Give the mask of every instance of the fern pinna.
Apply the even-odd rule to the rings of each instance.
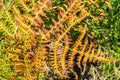
[[[97,17],[106,15],[102,9],[100,9],[99,1],[97,0],[89,0],[85,1],[79,0],[63,0],[58,6],[57,0],[18,0],[20,1],[16,1],[12,2],[10,6],[6,6],[2,1],[0,1],[0,5],[1,11],[3,17],[0,17],[0,28],[1,32],[4,32],[5,38],[5,39],[9,40],[8,43],[5,43],[2,49],[4,51],[1,51],[7,55],[10,62],[10,67],[11,65],[16,75],[10,78],[13,79],[17,79],[17,75],[28,80],[38,79],[38,80],[42,79],[42,74],[46,74],[46,78],[48,76],[51,71],[51,70],[61,78],[67,78],[71,77],[67,74],[71,73],[73,74],[76,80],[79,80],[78,74],[75,70],[75,65],[77,65],[81,69],[81,65],[85,64],[88,62],[94,63],[95,62],[111,62],[115,61],[103,53],[104,52],[96,45],[95,40],[90,37],[89,32],[90,31],[86,22],[88,18],[89,19],[98,23],[99,23],[99,18]],[[89,6],[93,6],[97,9],[96,13],[93,13]],[[73,34],[72,30],[76,30],[77,32],[77,36],[75,36],[70,35]],[[110,3],[106,0],[100,2],[107,3],[108,7],[110,7]],[[7,30],[11,28],[11,31]],[[7,22],[11,24],[6,24]]]

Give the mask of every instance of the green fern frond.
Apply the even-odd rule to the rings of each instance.
[[[5,7],[5,5],[2,11],[1,9],[0,14],[1,12],[0,17],[0,32],[2,32],[2,33],[7,35],[13,37],[13,36],[17,31],[17,29],[13,15],[10,9],[11,9],[11,6],[6,9],[5,9],[4,8],[5,8],[7,7]]]

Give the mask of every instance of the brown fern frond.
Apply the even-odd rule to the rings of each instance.
[[[60,12],[58,15],[60,15],[58,17],[59,21],[54,24],[54,26],[52,26],[51,30],[46,34],[49,35],[49,34],[54,32],[55,29],[60,28],[56,26],[62,25],[63,22],[67,19],[68,19],[68,16],[66,15],[70,15],[70,12],[74,5],[76,4],[77,0],[74,0],[73,3],[70,4],[68,8],[67,5],[65,5],[67,9],[68,10],[66,10],[61,7],[59,8]],[[54,22],[55,22],[55,21],[54,20]]]
[[[30,33],[34,30],[31,29],[33,25],[34,26],[41,26],[42,27],[44,22],[43,23],[42,17],[47,17],[45,12],[44,11],[44,10],[48,11],[49,8],[48,7],[52,6],[52,2],[50,0],[42,1],[43,0],[40,1],[38,0],[36,4],[34,2],[34,5],[37,5],[35,6],[31,9],[27,9],[29,8],[27,4],[24,0],[22,0],[19,2],[22,7],[23,10],[26,11],[24,10],[29,10],[29,13],[27,13],[21,14],[20,11],[16,6],[17,5],[13,5],[14,12],[15,16],[16,22],[18,26],[22,31],[26,33],[30,32]],[[43,38],[47,39],[44,32],[42,31],[44,30],[40,30],[40,27],[39,30],[40,31],[42,32],[43,35],[44,33]],[[30,13],[31,11],[32,15]],[[41,33],[40,35],[42,36]],[[33,5],[33,3],[31,4]],[[40,25],[41,23],[42,25]]]
[[[44,10],[49,11],[51,6],[52,6],[52,1],[50,0],[44,0],[46,1],[40,0],[42,1],[38,1],[36,7],[32,12],[34,12],[32,13],[36,15],[34,17],[31,21],[31,25],[34,24],[35,19],[36,21],[37,19],[40,25],[41,17],[39,16],[44,16],[45,18],[46,15],[43,9],[46,9]],[[49,7],[49,8],[48,9],[48,7]]]

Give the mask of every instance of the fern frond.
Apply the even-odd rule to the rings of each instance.
[[[29,13],[20,14],[22,13],[20,13],[20,9],[17,8],[16,5],[13,5],[13,8],[14,12],[17,25],[22,31],[26,33],[30,32],[30,33],[34,30],[31,29],[33,25],[34,26],[40,26],[40,24],[44,23],[41,16],[45,16],[47,14],[43,11],[45,10],[48,11],[48,5],[49,7],[52,6],[52,2],[49,0],[43,1],[39,1],[39,0],[35,3],[37,4],[33,4],[37,6],[35,6],[31,9],[27,9],[29,8],[24,0],[22,0],[21,2],[20,0],[20,4],[23,8],[24,6],[23,10],[27,10],[25,9],[29,10]],[[43,35],[44,33],[43,39],[45,36],[45,39],[47,39],[44,32],[43,31],[39,29],[39,31],[41,31]]]
[[[81,56],[79,56],[77,61],[79,62],[77,63],[79,68],[82,68],[80,66],[83,55],[84,57],[84,52],[87,46],[88,42],[87,38],[86,40],[85,38],[84,45],[81,47],[83,47],[80,53],[78,54]]]
[[[54,46],[53,52],[50,54],[52,54],[51,59],[52,57],[52,63],[53,69],[54,69],[56,74],[57,74],[61,77],[63,77],[63,74],[60,72],[62,72],[60,68],[61,67],[58,54],[57,54],[59,50],[60,45],[63,40],[66,35],[68,35],[68,34],[72,27],[76,27],[74,26],[79,23],[86,18],[92,13],[86,11],[89,10],[83,5],[81,5],[81,6],[82,10],[80,9],[79,8],[78,6],[80,6],[80,5],[78,5],[78,4],[82,1],[77,0],[77,1],[75,0],[72,4],[71,2],[71,6],[70,4],[69,7],[66,11],[62,8],[60,6],[60,10],[62,10],[59,15],[58,18],[59,19],[58,22],[54,20],[53,19],[54,26],[53,24],[52,29],[46,34],[48,35],[52,34],[56,39],[56,40],[57,41],[53,42]],[[82,32],[81,31],[82,35],[80,35],[80,38],[76,41],[75,46],[71,49],[73,49],[71,54],[70,55],[72,56],[68,57],[71,59],[69,59],[69,63],[68,65],[72,73],[73,71],[74,75],[75,73],[76,79],[78,79],[77,75],[73,69],[74,67],[74,61],[75,55],[78,53],[76,52],[78,49],[78,45],[79,47],[82,42],[80,41],[85,37],[84,35],[86,34],[86,30]],[[81,62],[81,60],[84,56],[86,58],[84,58],[82,63],[86,63],[88,59],[88,57],[89,56],[85,56],[84,52],[88,46],[86,45],[88,45],[88,41],[86,39],[85,43],[84,48],[83,47],[81,52],[83,53],[79,53],[80,57],[79,56],[78,63],[78,64],[80,64],[79,62]],[[76,7],[78,7],[78,11],[78,12],[81,11],[79,15],[77,16],[70,13],[74,13],[71,11],[74,11],[73,5],[77,5]],[[91,42],[90,47],[87,52],[85,52],[88,55],[89,55],[92,49],[93,45],[93,42],[92,44]],[[66,21],[70,22],[69,23],[65,25],[63,25],[64,21],[68,22]],[[68,17],[69,19],[69,20],[67,19]],[[65,15],[62,15],[63,14]],[[80,68],[80,65],[79,66]]]
[[[9,60],[11,60],[10,65],[14,67],[14,72],[16,75],[19,74],[24,77],[28,80],[40,79],[42,79],[37,76],[41,77],[41,76],[44,72],[47,77],[50,71],[51,72],[50,70],[53,70],[53,74],[54,73],[61,78],[69,78],[68,74],[69,72],[73,74],[74,75],[76,80],[80,79],[79,78],[78,74],[75,69],[75,66],[78,66],[79,69],[81,69],[83,64],[87,64],[87,62],[97,63],[104,62],[111,62],[115,61],[108,56],[102,53],[105,51],[101,51],[100,48],[96,48],[97,44],[94,43],[89,36],[89,29],[87,24],[87,20],[89,17],[93,21],[99,22],[99,16],[96,16],[96,14],[99,14],[100,16],[104,15],[104,11],[101,9],[98,10],[99,13],[95,13],[95,15],[89,8],[90,5],[95,6],[95,8],[99,8],[98,0],[88,0],[83,2],[82,0],[64,0],[62,4],[63,5],[57,6],[57,7],[53,5],[56,0],[20,0],[19,2],[15,1],[14,2],[10,7],[6,7],[3,2],[0,1],[0,13],[0,32],[1,32],[6,36],[4,44],[2,44],[3,50],[2,54],[3,52],[7,55]],[[73,34],[72,30],[75,30],[73,29],[77,30],[77,35],[74,40],[74,36],[70,35]],[[49,24],[49,28],[45,28],[47,25],[46,21],[50,16],[50,21],[48,20]],[[107,2],[108,6],[111,7],[109,3]],[[1,45],[0,48],[1,50]]]
[[[70,26],[66,29],[64,33],[63,32],[55,43],[54,54],[54,63],[55,69],[56,69],[58,73],[60,73],[59,70],[56,68],[59,68],[55,66],[57,66],[57,59],[56,61],[57,57],[56,53],[57,55],[57,51],[58,45],[59,43],[70,30],[75,24],[79,22],[85,18],[87,17],[85,16],[83,16],[83,17],[75,21],[74,23],[70,24]],[[61,75],[62,74],[60,74],[60,75]]]
[[[66,69],[67,65],[65,64],[67,64],[66,59],[69,48],[70,41],[68,37],[69,36],[65,36],[65,43],[63,44],[65,44],[63,53],[62,54],[60,59],[62,71],[64,71],[62,73],[66,78],[67,76],[66,77],[67,72],[66,74],[67,68]]]
[[[74,5],[76,5],[77,0],[74,0],[69,6],[69,8],[66,4],[65,6],[67,10],[66,10],[61,7],[60,6],[60,10],[59,8],[60,12],[58,16],[59,21],[54,24],[54,26],[52,26],[51,30],[46,34],[49,35],[49,34],[55,32],[53,30],[58,28],[56,27],[63,24],[60,23],[62,23],[69,17],[66,15],[70,15],[70,12]],[[59,18],[59,16],[60,16],[60,17]]]
[[[15,22],[13,18],[13,15],[11,14],[9,9],[5,11],[3,11],[5,10],[1,11],[0,17],[1,15],[0,20],[0,32],[4,32],[2,33],[5,34],[9,36],[14,37],[12,36],[16,33],[17,29]],[[4,20],[4,21],[3,22],[3,20]],[[6,22],[6,23],[5,24],[5,22]]]
[[[38,8],[37,14],[36,12],[35,15],[33,19],[31,21],[31,26],[35,20],[35,19],[40,18],[39,14],[40,15],[44,16],[45,12],[44,13],[43,9],[47,10],[50,9],[51,5],[52,7],[52,1],[50,0],[46,0],[44,1],[40,1],[36,2],[39,4],[35,7],[39,7]],[[49,7],[49,8],[48,9],[48,7]],[[40,9],[39,10],[39,8],[40,8]],[[35,8],[35,10],[36,10],[36,9]],[[33,11],[34,11],[34,10],[33,9]]]

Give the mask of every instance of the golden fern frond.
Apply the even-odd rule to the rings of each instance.
[[[42,1],[44,0],[38,0],[36,3],[34,2],[30,4],[35,6],[31,8],[33,9],[31,9],[24,0],[21,0],[19,3],[23,10],[24,11],[25,11],[25,13],[24,14],[22,13],[21,15],[20,9],[18,9],[14,3],[13,7],[14,13],[17,25],[20,29],[21,30],[25,33],[29,33],[27,32],[33,33],[33,30],[31,29],[37,29],[39,28],[35,28],[38,27],[42,26],[41,27],[42,28],[44,23],[42,19],[42,17],[47,17],[45,12],[44,11],[44,10],[49,11],[50,6],[52,6],[52,1],[48,0]],[[40,28],[39,29],[39,30],[41,37],[42,35],[44,39],[44,36],[46,40],[47,39],[45,33],[44,34],[43,30],[40,30]],[[28,11],[26,12],[25,9],[26,10]],[[49,9],[48,7],[49,5]],[[32,27],[33,25],[34,27]]]
[[[97,5],[98,0],[88,0],[84,2],[81,0],[64,0],[64,1],[63,5],[58,7],[57,10],[58,12],[52,14],[57,17],[57,19],[53,18],[51,19],[52,21],[50,24],[49,30],[45,28],[46,24],[44,18],[46,18],[51,17],[46,13],[48,12],[57,11],[53,9],[55,8],[53,5],[54,1],[50,0],[36,0],[38,1],[32,0],[20,0],[20,1],[13,4],[11,9],[12,9],[14,16],[13,18],[7,19],[11,21],[11,22],[8,22],[14,25],[14,26],[19,28],[12,38],[10,36],[11,43],[9,44],[5,44],[4,50],[6,49],[5,53],[6,52],[9,56],[10,61],[11,59],[11,65],[14,66],[14,71],[16,74],[20,74],[24,77],[29,80],[36,79],[40,79],[37,77],[43,73],[47,74],[45,75],[47,76],[50,70],[50,69],[47,68],[50,67],[53,71],[56,74],[62,78],[69,78],[68,73],[71,72],[74,76],[75,74],[75,79],[77,80],[80,78],[75,70],[75,65],[77,65],[80,69],[82,64],[86,64],[88,62],[110,62],[115,61],[106,55],[102,54],[102,51],[98,48],[94,47],[97,45],[89,38],[88,32],[89,30],[87,25],[84,21],[88,18],[92,18],[93,21],[98,21],[100,20],[96,20],[96,16],[89,10],[88,5],[94,5],[97,7],[99,7],[98,3]],[[6,34],[10,34],[9,31],[4,30],[8,30],[2,27],[6,25],[3,20],[0,19],[0,29],[4,31],[8,33]],[[77,29],[78,33],[79,33],[76,38],[77,39],[73,39],[71,35],[71,30],[73,29]],[[0,7],[1,5],[4,11],[6,8],[4,4],[0,2]],[[10,12],[6,10],[6,15],[9,16]],[[10,20],[12,19],[16,20],[14,22]],[[102,13],[102,10],[98,10],[101,11]],[[99,14],[102,15],[104,14]]]
[[[62,74],[66,77],[67,77],[66,74],[67,76],[66,70],[67,72],[67,65],[65,64],[67,64],[66,60],[67,54],[69,50],[69,47],[70,41],[68,37],[69,36],[65,36],[64,49],[62,54],[61,55],[60,59],[62,71]]]
[[[60,50],[62,54],[60,55],[65,56],[63,55],[69,53],[67,52],[62,51],[62,49],[60,49],[60,47],[62,43],[63,40],[64,42],[64,37],[68,35],[71,29],[72,28],[73,28],[79,23],[86,18],[89,17],[89,16],[91,13],[87,11],[89,9],[82,4],[78,4],[81,3],[81,0],[75,0],[72,2],[71,0],[71,5],[70,3],[67,7],[67,5],[65,5],[66,10],[61,7],[60,8],[60,13],[58,15],[58,21],[53,20],[54,25],[52,25],[50,31],[45,35],[49,35],[53,34],[52,35],[55,39],[56,40],[51,43],[54,45],[53,50],[54,51],[50,53],[51,57],[51,61],[50,64],[53,68],[55,73],[59,75],[59,76],[63,78],[64,76],[64,72],[60,70],[65,69],[65,64],[63,67],[63,63],[64,64],[62,60],[60,60],[59,52]],[[88,41],[86,39],[85,44],[85,45],[82,45],[82,41],[81,40],[85,37],[86,31],[86,29],[84,29],[83,32],[81,31],[82,36],[81,34],[78,39],[75,43],[75,46],[71,49],[72,53],[68,55],[70,55],[69,60],[69,64],[66,64],[73,73],[75,75],[76,79],[77,80],[78,78],[78,77],[74,70],[73,71],[74,65],[74,60],[76,53],[77,55],[79,50],[78,48],[80,45],[85,47],[82,48],[81,54],[80,52],[79,55],[80,55],[78,59],[78,64],[80,64],[79,62],[81,62],[81,60],[84,56],[84,59],[82,63],[86,63],[89,58],[88,56],[85,56],[84,52],[88,46],[87,45],[88,45]],[[86,53],[88,55],[90,54],[93,47],[93,42],[92,44],[91,42],[90,47]],[[80,11],[81,12],[77,15],[75,15],[75,14]],[[68,24],[63,24],[64,22],[68,22]],[[69,47],[67,44],[65,47]],[[67,58],[63,57],[64,60]],[[79,65],[78,65],[79,67],[81,66]],[[76,7],[73,7],[74,6]]]
[[[31,26],[28,26],[26,19],[22,17],[22,14],[21,14],[19,9],[14,5],[13,4],[13,9],[15,14],[13,15],[15,15],[16,23],[20,30],[21,30],[25,33],[28,33],[28,30],[32,29],[29,27]]]
[[[44,42],[46,41],[40,41],[43,43],[39,43],[37,40],[47,39],[45,35],[41,29],[42,28],[38,28],[34,25],[34,22],[40,18],[41,14],[43,17],[45,13],[44,12],[45,9],[47,9],[47,6],[51,4],[49,4],[50,2],[50,0],[42,1],[38,1],[36,4],[36,6],[32,7],[32,10],[27,4],[25,0],[21,0],[20,3],[18,1],[18,5],[19,3],[21,7],[19,9],[17,5],[13,4],[12,9],[14,13],[14,18],[16,21],[16,25],[19,28],[17,32],[13,37],[12,39],[14,40],[13,43],[14,44],[8,45],[10,46],[6,49],[9,50],[7,53],[13,54],[11,55],[16,55],[16,59],[15,60],[14,56],[9,57],[11,58],[9,59],[13,60],[15,61],[11,61],[11,66],[14,66],[14,70],[15,74],[19,74],[23,76],[24,77],[29,80],[30,79],[37,79],[38,76],[36,75],[40,74],[40,76],[43,71],[44,73],[44,68],[46,65],[46,54],[48,54],[44,45],[45,45]],[[23,11],[26,10],[25,13],[21,13],[21,8]],[[37,14],[33,12],[38,9]],[[31,5],[33,5],[34,4],[35,6],[34,0],[33,2]],[[8,49],[12,48],[12,50],[10,50]],[[41,4],[43,4],[44,2],[44,6],[42,5]],[[37,29],[38,29],[38,31],[34,30]],[[41,24],[40,21],[39,24]],[[40,4],[41,5],[41,6],[40,8]],[[13,46],[16,45],[18,46]],[[48,1],[49,3],[47,3]],[[37,18],[38,16],[39,18]],[[36,28],[34,28],[35,26]],[[37,38],[36,36],[37,34]],[[44,10],[43,9],[44,7]]]
[[[81,35],[79,35],[78,39],[75,43],[72,49],[72,51],[69,57],[69,61],[68,59],[69,63],[69,65],[68,63],[69,68],[71,71],[75,76],[76,80],[78,79],[78,77],[76,73],[75,73],[73,69],[74,67],[74,59],[77,53],[76,51],[78,51],[78,47],[81,46],[82,46],[82,39],[84,38],[86,31],[86,26],[84,30],[83,28],[81,31]],[[82,53],[81,56],[82,58]],[[84,49],[83,47],[82,49]],[[82,27],[81,26],[81,28],[82,28]]]
[[[62,39],[64,39],[64,36],[68,34],[66,33],[69,33],[70,29],[76,25],[76,24],[81,22],[83,20],[88,16],[88,13],[83,10],[80,15],[80,17],[76,19],[76,17],[75,19],[73,15],[70,19],[73,18],[74,19],[73,22],[67,25],[66,24],[66,29],[64,30],[63,28],[63,31],[59,31],[64,27],[60,28],[62,27],[60,26],[61,27],[57,27],[61,29],[58,29],[57,31],[55,29],[55,33],[56,32],[58,32],[59,36],[60,37],[56,36],[58,34],[55,34],[55,36],[57,39],[54,43],[54,49],[52,55],[53,53],[52,59],[53,57],[53,67],[54,65],[53,69],[54,68],[56,73],[58,73],[62,78],[62,75],[60,71],[59,72],[59,68],[58,59],[57,52],[59,48],[59,44],[61,43]],[[54,28],[58,25],[59,26],[59,24],[62,24],[62,19],[65,19],[64,18],[65,15],[67,18],[66,13],[68,14],[73,13],[71,9],[72,9],[73,5],[76,5],[80,3],[82,1],[76,0],[78,1],[75,0],[71,5],[67,12],[66,11],[64,16],[62,16],[64,17],[57,22],[54,23],[56,23],[55,26],[53,26],[52,30],[49,30],[53,32],[52,33],[54,32],[52,31],[53,29]],[[83,14],[84,12],[84,16]]]
[[[73,46],[73,47],[74,48],[70,49],[71,53],[69,53],[69,58],[68,56],[69,60],[68,58],[68,64],[67,64],[69,68],[70,71],[75,75],[75,79],[78,80],[79,79],[78,75],[74,70],[74,66],[76,63],[78,67],[81,68],[81,64],[86,64],[88,62],[92,62],[90,63],[94,62],[92,63],[99,62],[97,63],[102,62],[114,62],[115,60],[109,57],[108,56],[108,55],[103,54],[100,50],[100,48],[97,49],[99,50],[95,52],[94,49],[95,51],[94,44],[95,43],[91,42],[89,44],[88,40],[89,41],[87,37],[84,41],[84,38],[86,33],[86,29],[85,29],[81,31],[81,35],[79,35],[79,37]],[[84,42],[85,43],[82,42],[83,40]],[[77,55],[77,59],[76,57]]]

